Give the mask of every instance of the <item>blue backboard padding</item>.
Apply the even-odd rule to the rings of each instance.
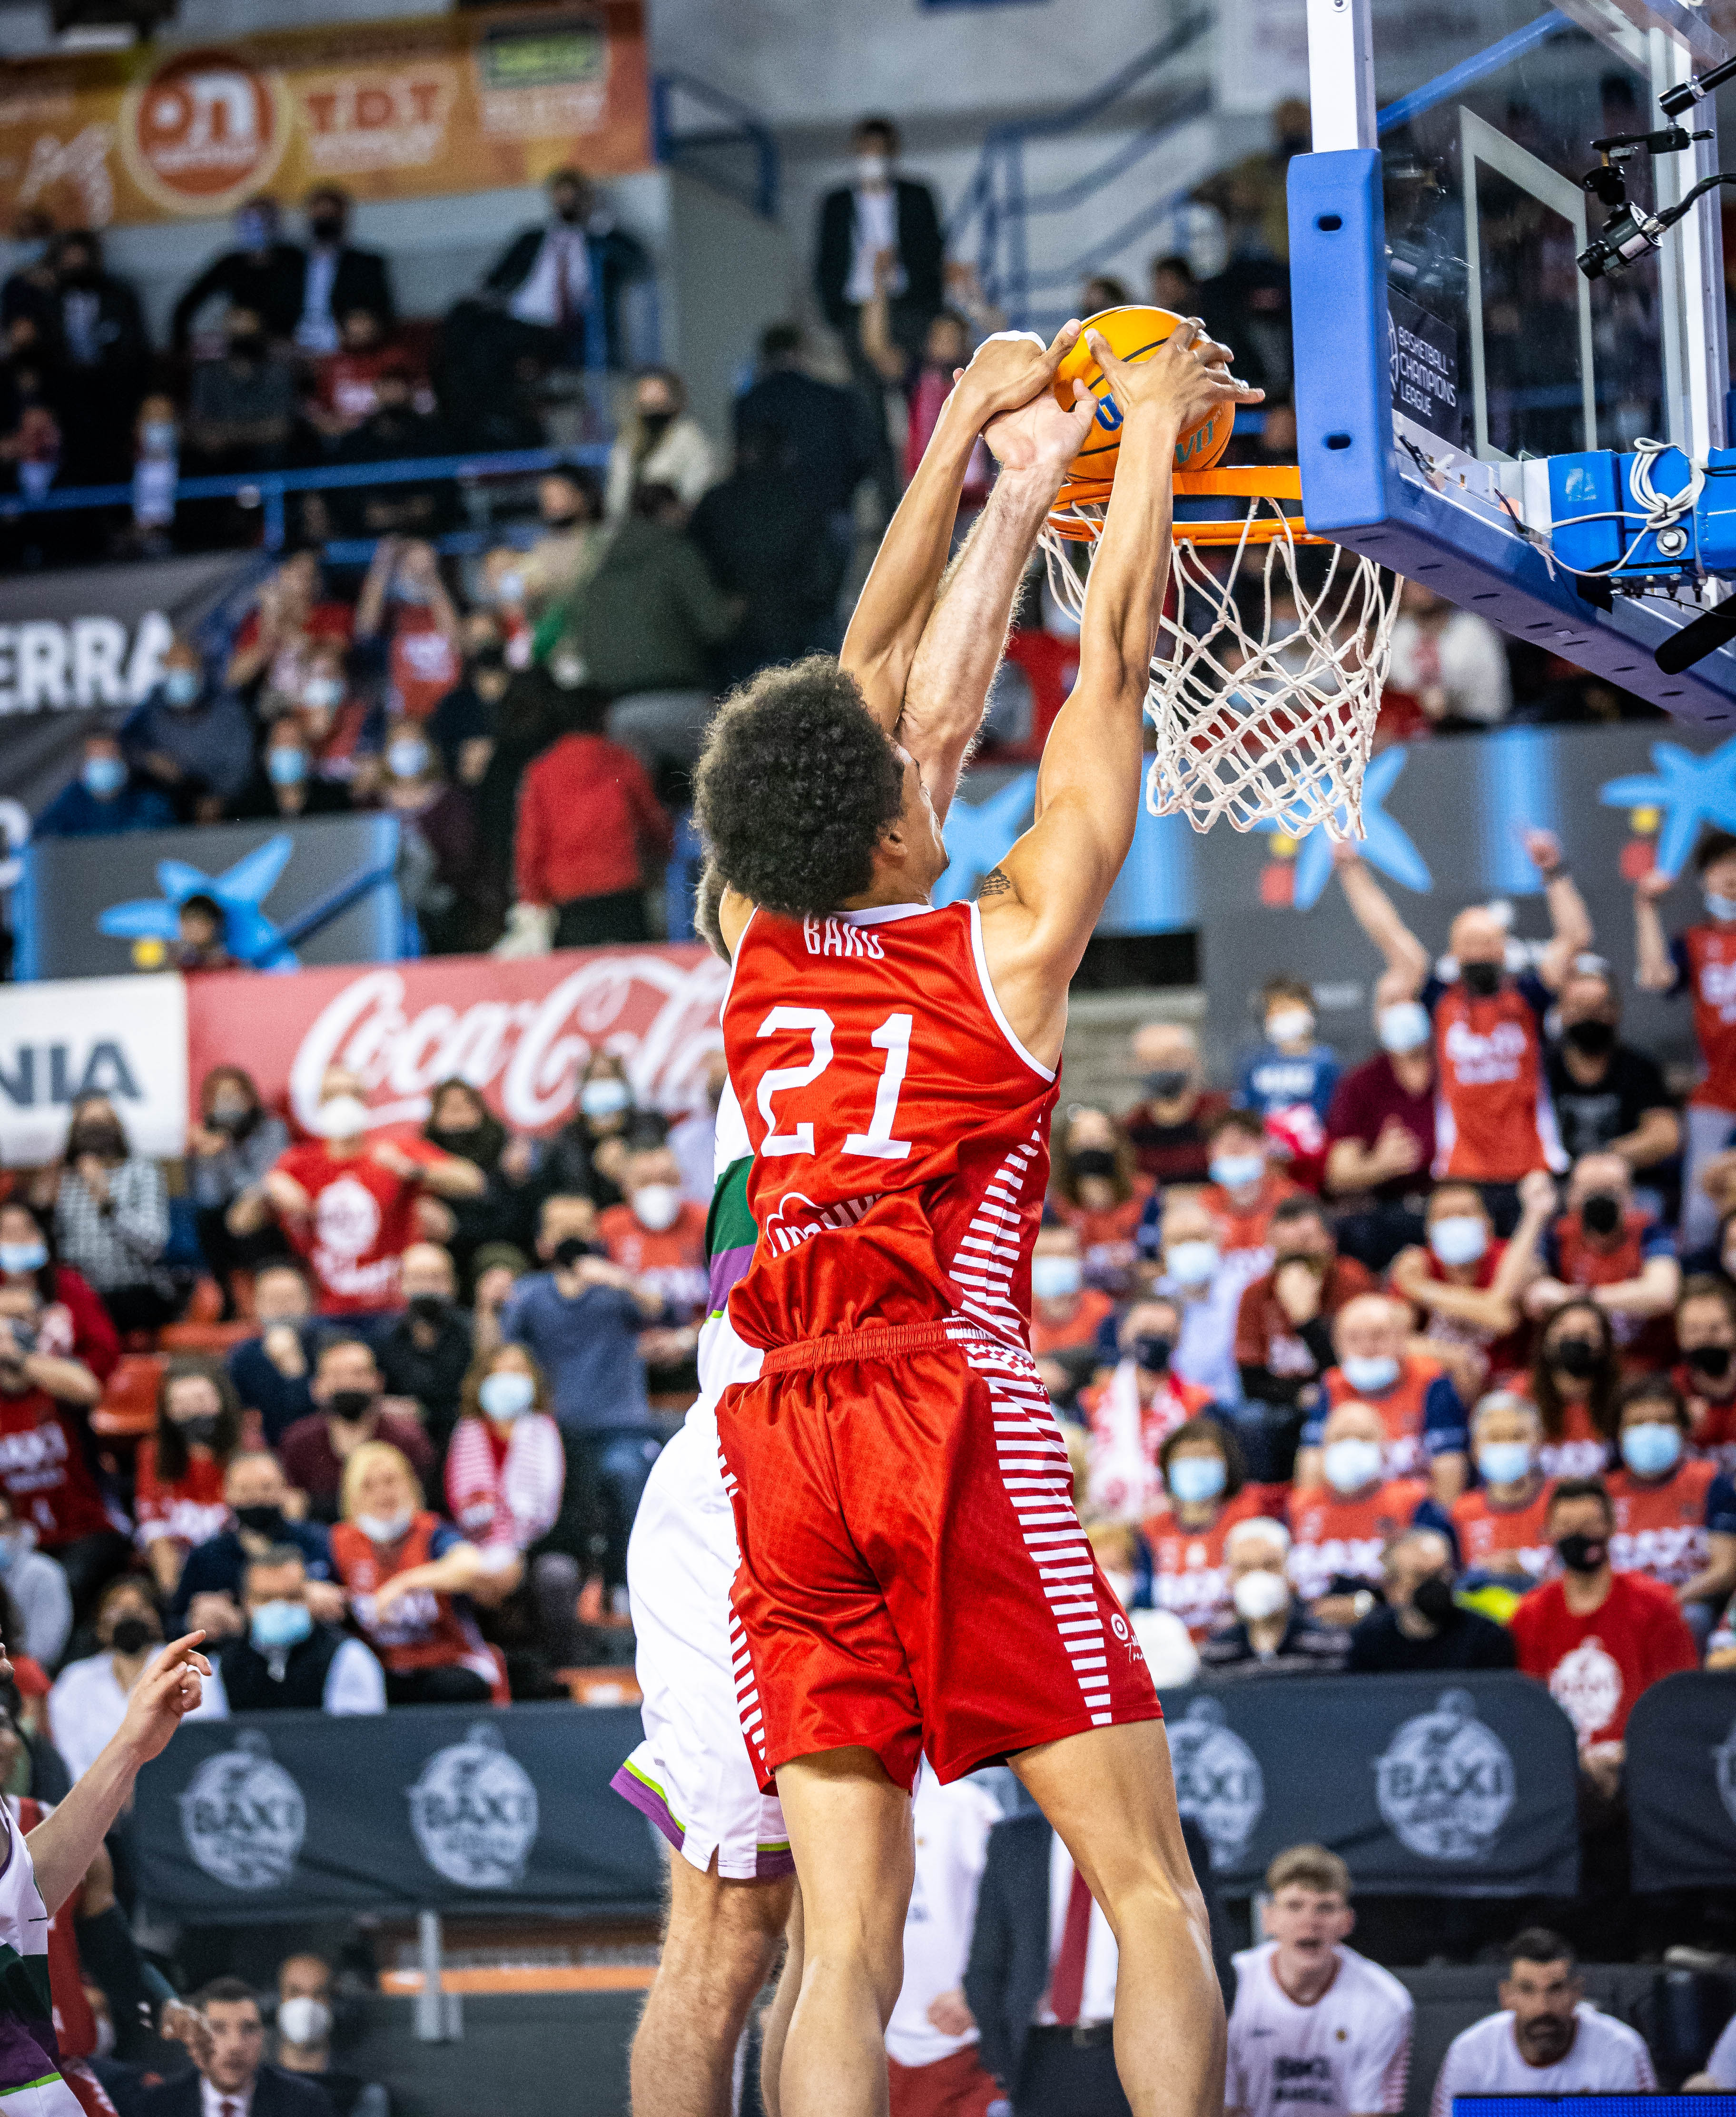
[[[1311,529],[1327,531],[1380,523],[1388,514],[1386,465],[1392,424],[1384,225],[1379,152],[1369,148],[1293,157],[1287,176],[1298,440],[1304,513]]]

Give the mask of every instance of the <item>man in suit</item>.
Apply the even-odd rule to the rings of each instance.
[[[517,323],[551,363],[616,367],[623,364],[619,317],[619,293],[628,281],[643,276],[648,261],[640,244],[617,227],[607,203],[581,171],[569,168],[554,172],[547,186],[551,213],[546,223],[519,231],[483,279],[483,293]]]
[[[219,256],[189,284],[174,305],[171,339],[177,352],[184,349],[196,313],[214,296],[222,296],[231,308],[247,311],[257,316],[267,339],[283,342],[293,339],[302,312],[307,260],[299,247],[280,239],[280,216],[276,201],[263,194],[247,200],[234,214],[235,247]]]
[[[889,504],[895,499],[893,467],[885,429],[882,381],[861,343],[863,311],[876,294],[875,258],[889,251],[893,262],[886,290],[889,298],[889,335],[914,367],[920,364],[928,325],[943,302],[944,242],[935,198],[928,184],[896,174],[899,136],[890,118],[872,116],[859,122],[852,137],[855,164],[853,182],[829,193],[822,204],[814,280],[824,318],[842,336],[859,390],[872,411],[876,447],[876,475]]]
[[[366,311],[378,318],[383,332],[390,332],[396,316],[387,260],[380,253],[350,246],[347,239],[352,203],[347,193],[335,186],[323,185],[308,193],[302,208],[310,243],[304,255],[301,308],[293,334],[297,346],[309,353],[330,353],[339,349],[340,318],[356,310]]]
[[[136,2104],[142,2117],[333,2117],[333,2106],[325,2091],[311,2078],[300,2078],[262,2063],[265,2030],[259,2001],[250,1986],[237,1977],[221,1977],[207,1985],[192,2000],[209,2030],[209,2042],[196,2059],[196,2070],[178,2075],[143,2092]]]
[[[1018,2117],[1131,2117],[1116,2069],[1111,2038],[1118,1955],[1115,1937],[1060,1840],[1041,1812],[1033,1810],[1003,1820],[990,1833],[963,1991],[980,2032],[978,2060],[1000,2082]],[[1214,1963],[1227,2008],[1235,1992],[1231,1950],[1204,1840],[1194,1822],[1184,1820],[1184,1833],[1210,1918]]]
[[[65,485],[108,482],[130,475],[132,452],[131,430],[147,377],[150,347],[141,307],[132,287],[104,268],[99,237],[84,229],[57,235],[48,251],[48,284],[21,284],[17,314],[30,316],[48,367],[50,391],[59,413],[63,443],[59,477]]]

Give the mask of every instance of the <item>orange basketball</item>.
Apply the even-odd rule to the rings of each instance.
[[[1103,487],[1101,497],[1106,500],[1118,459],[1121,417],[1083,330],[1078,341],[1062,360],[1052,385],[1058,401],[1065,408],[1073,404],[1073,380],[1083,379],[1101,404],[1087,440],[1069,468],[1069,485]],[[1121,360],[1133,362],[1148,357],[1184,319],[1157,307],[1129,305],[1106,310],[1086,321],[1086,329],[1097,331]],[[1233,432],[1235,406],[1226,402],[1179,438],[1173,457],[1175,470],[1199,471],[1215,468],[1226,451]]]

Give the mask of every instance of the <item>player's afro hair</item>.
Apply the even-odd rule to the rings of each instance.
[[[766,670],[726,701],[712,725],[695,777],[696,819],[714,862],[732,889],[772,912],[791,917],[829,915],[871,885],[875,846],[903,810],[903,771],[892,743],[867,710],[855,680],[830,656],[814,655],[796,664]]]

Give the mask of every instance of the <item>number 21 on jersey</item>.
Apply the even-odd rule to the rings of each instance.
[[[823,1009],[781,1005],[769,1010],[756,1034],[761,1038],[790,1031],[808,1034],[811,1054],[803,1064],[768,1070],[760,1081],[756,1100],[768,1132],[760,1151],[763,1156],[813,1155],[816,1152],[815,1124],[806,1120],[780,1132],[773,1099],[784,1091],[804,1088],[819,1078],[833,1063],[835,1024]],[[893,1137],[898,1101],[908,1064],[912,1016],[908,1012],[894,1012],[871,1034],[870,1045],[884,1054],[867,1131],[849,1132],[840,1151],[847,1155],[884,1160],[903,1159],[911,1152],[911,1142]]]

